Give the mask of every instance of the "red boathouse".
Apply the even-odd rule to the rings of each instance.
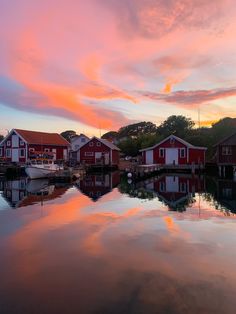
[[[119,154],[120,149],[112,143],[106,140],[95,137],[94,137],[89,140],[89,141],[79,148],[78,155],[78,161],[85,164],[97,166],[101,165],[114,167],[112,166],[118,166],[120,157],[120,152]]]
[[[68,160],[68,152],[70,144],[60,135],[56,133],[49,133],[32,131],[17,129],[13,129],[3,140],[0,144],[0,157],[7,161],[12,162],[17,162],[24,163],[28,160],[34,157],[39,153],[47,153],[52,156],[56,160]]]
[[[205,166],[205,153],[208,148],[194,146],[182,139],[174,135],[170,135],[170,136],[153,146],[145,149],[140,150],[142,153],[142,163],[147,165],[156,164],[165,166],[170,165],[178,166],[184,167],[182,166],[200,165]]]

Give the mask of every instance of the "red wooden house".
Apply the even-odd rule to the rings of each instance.
[[[68,159],[68,152],[70,144],[60,135],[56,133],[49,133],[32,131],[16,129],[13,129],[4,139],[0,144],[0,157],[10,162],[17,162],[24,163],[35,156],[39,153],[46,153],[52,157],[57,160],[61,159],[66,160]]]
[[[215,146],[217,149],[217,163],[219,167],[220,173],[220,175],[225,175],[226,171],[226,167],[229,168],[233,169],[233,172],[236,173],[236,133],[234,133],[234,134],[224,139],[216,144]]]
[[[170,135],[169,137],[158,143],[152,147],[147,148],[141,150],[142,154],[142,163],[145,164],[174,165],[189,166],[193,164],[198,165],[205,165],[205,155],[206,147],[197,147],[174,135]]]
[[[119,156],[119,148],[117,147],[112,143],[106,140],[95,137],[93,137],[86,143],[82,146],[80,148],[78,152],[78,161],[81,163],[97,166],[96,165],[114,166],[118,166],[120,157]]]

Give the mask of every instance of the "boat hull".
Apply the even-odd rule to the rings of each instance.
[[[39,168],[35,167],[29,166],[25,168],[25,170],[26,174],[30,177],[28,178],[32,179],[47,178],[54,177],[57,171],[58,170],[50,169]]]

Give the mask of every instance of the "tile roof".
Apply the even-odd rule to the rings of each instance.
[[[17,129],[13,129],[29,144],[36,144],[53,145],[64,146],[68,146],[70,145],[60,134],[56,133],[49,133],[34,131],[25,130]]]

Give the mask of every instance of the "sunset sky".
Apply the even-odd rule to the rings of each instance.
[[[196,121],[200,105],[202,123],[207,125],[225,116],[236,117],[236,9],[235,0],[144,0],[0,0],[0,110],[1,116],[0,133],[5,134],[7,129],[16,128],[57,132],[71,129],[91,135],[99,135],[99,130],[115,130],[121,126],[140,121],[151,121],[158,124],[172,114],[182,114]]]

